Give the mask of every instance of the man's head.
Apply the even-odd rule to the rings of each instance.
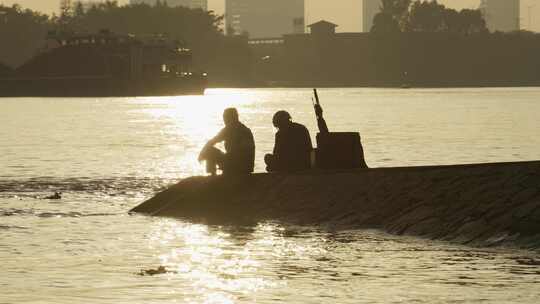
[[[238,112],[236,108],[228,108],[224,110],[223,115],[223,120],[225,125],[230,125],[238,122],[239,121],[239,117]]]
[[[279,129],[281,129],[287,126],[291,123],[291,118],[290,114],[287,111],[281,110],[274,114],[273,119],[272,121],[274,126]]]

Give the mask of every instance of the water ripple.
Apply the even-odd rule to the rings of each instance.
[[[42,218],[51,218],[55,217],[64,218],[69,218],[92,217],[97,217],[116,216],[125,214],[124,212],[120,213],[92,213],[74,212],[76,211],[70,212],[45,212],[39,211],[32,209],[0,209],[0,217],[23,216],[34,216]]]

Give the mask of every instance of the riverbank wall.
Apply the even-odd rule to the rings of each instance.
[[[336,172],[315,172],[292,174],[256,174],[241,178],[209,177],[194,177],[185,179],[154,196],[130,211],[149,215],[233,223],[254,223],[259,221],[274,220],[303,225],[319,225],[334,229],[379,229],[398,235],[409,235],[479,246],[511,245],[531,249],[540,249],[540,161],[529,162],[420,167],[381,168]]]

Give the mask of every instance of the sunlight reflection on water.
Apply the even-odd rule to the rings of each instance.
[[[422,303],[487,300],[491,303],[505,303],[513,298],[509,295],[515,287],[522,290],[540,283],[540,274],[537,269],[517,266],[518,252],[499,250],[486,251],[440,243],[431,243],[413,238],[393,237],[373,231],[350,231],[332,232],[309,227],[284,226],[273,222],[260,223],[252,227],[226,227],[187,223],[171,219],[157,219],[151,226],[151,233],[148,240],[148,250],[161,253],[158,257],[160,265],[166,266],[169,272],[165,275],[173,287],[181,281],[184,287],[195,291],[194,295],[181,300],[186,303],[249,303],[256,299],[262,303],[286,300],[290,302],[315,302],[325,299],[342,303],[374,302],[381,303],[415,302]],[[523,303],[529,303],[538,293],[531,288],[528,292],[520,294]]]
[[[274,222],[264,222],[251,226],[219,226],[119,213],[123,208],[104,199],[94,201],[91,208],[84,202],[86,210],[74,218],[65,212],[53,217],[34,216],[53,207],[72,209],[85,200],[71,193],[63,203],[49,206],[43,201],[39,206],[28,202],[34,211],[21,216],[2,217],[0,251],[4,267],[0,284],[4,287],[0,302],[91,303],[254,303],[273,303],[277,302],[308,303],[326,301],[345,303],[397,303],[401,302],[434,303],[474,302],[484,300],[490,303],[535,303],[539,295],[540,273],[538,266],[520,264],[521,259],[539,259],[538,253],[506,249],[478,249],[406,237],[397,237],[374,231],[336,231],[319,227],[290,226]],[[154,269],[164,265],[168,273],[143,276],[137,275],[141,270]],[[21,206],[18,200],[7,200],[8,206]],[[127,200],[135,203],[141,199],[135,197]],[[95,216],[105,210],[112,213]]]
[[[244,242],[242,249],[236,246],[229,233],[224,232],[210,233],[208,226],[199,224],[189,224],[171,220],[160,220],[150,238],[151,243],[149,247],[153,249],[152,242],[158,242],[162,245],[168,244],[174,248],[159,256],[160,262],[170,271],[169,276],[188,282],[204,297],[203,303],[232,303],[236,298],[233,294],[250,294],[266,288],[274,288],[284,284],[256,276],[262,267],[261,260],[257,258],[256,252],[279,251],[279,247],[270,235],[274,229],[278,229],[276,225],[265,224],[257,226],[254,234],[260,231],[266,237],[271,237],[266,240],[256,240]]]
[[[197,154],[207,141],[218,133],[222,127],[221,114],[224,109],[230,107],[240,108],[243,114],[257,114],[254,105],[262,99],[256,91],[247,91],[240,94],[236,91],[216,90],[211,94],[204,96],[158,97],[150,97],[138,98],[132,101],[142,107],[139,112],[149,117],[147,119],[155,120],[164,135],[179,138],[176,144],[171,145],[167,148],[180,152],[187,142],[189,148],[177,164],[183,167],[185,172],[182,176],[197,174],[204,174],[202,167],[197,161]],[[161,171],[162,177],[165,172]]]

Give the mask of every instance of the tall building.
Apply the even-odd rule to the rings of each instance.
[[[202,8],[203,10],[207,10],[208,5],[207,4],[208,0],[168,0],[164,1],[160,1],[162,2],[166,2],[168,6],[172,7],[181,6],[192,8]],[[155,5],[157,1],[158,0],[130,0],[130,4],[136,4],[145,3],[151,5]]]
[[[373,24],[373,20],[376,14],[380,12],[381,6],[381,0],[363,0],[363,32],[370,32],[371,29]]]
[[[227,29],[227,34],[236,35],[247,34],[250,38],[279,37],[285,34],[304,33],[305,29],[304,12],[305,11],[304,0],[225,0],[225,21]]]
[[[488,29],[491,31],[499,31],[503,32],[516,31],[520,29],[520,0],[482,0],[481,2],[480,9],[486,21]]]

